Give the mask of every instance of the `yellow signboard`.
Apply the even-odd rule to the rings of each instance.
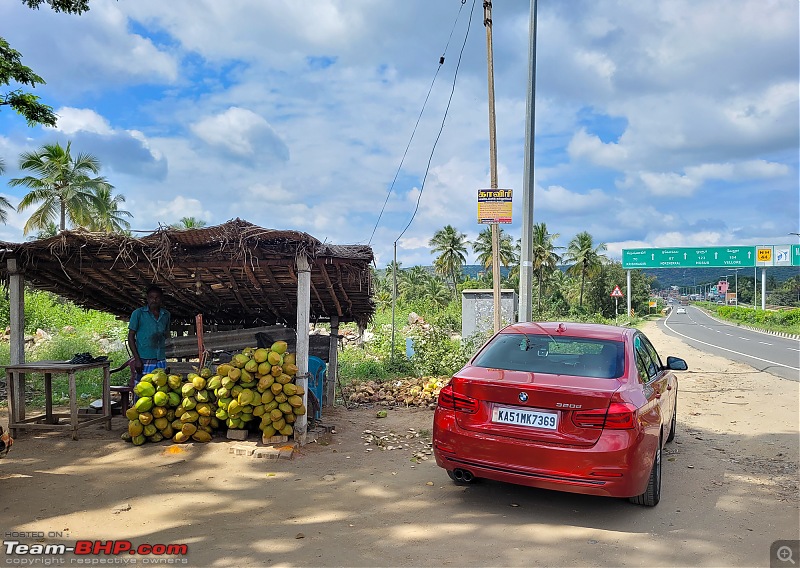
[[[484,224],[501,223],[508,224],[512,222],[512,190],[508,189],[482,189],[478,191],[478,222]]]
[[[757,248],[757,258],[758,262],[770,262],[772,259],[772,248]]]
[[[649,303],[649,307],[657,307],[657,302],[655,301],[650,301]]]

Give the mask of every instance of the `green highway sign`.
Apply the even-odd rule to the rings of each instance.
[[[626,249],[622,249],[622,267],[627,269],[646,268],[688,268],[711,267],[752,267],[756,265],[756,252],[754,246],[729,246],[727,247],[682,247]]]
[[[792,245],[791,264],[793,266],[800,266],[800,245]]]

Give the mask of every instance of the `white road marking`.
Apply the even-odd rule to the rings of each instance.
[[[789,347],[787,349],[794,351],[796,351],[800,352],[800,349],[797,349]]]
[[[719,346],[695,339],[676,331],[669,326],[666,321],[664,323],[665,327],[677,335],[688,339],[692,341],[722,350],[760,361],[774,365],[798,371],[800,371],[800,368],[787,365],[757,357]]]
[[[751,339],[743,337],[739,337],[739,339],[747,341],[751,341],[749,340]]]
[[[759,341],[759,343],[765,345],[772,346],[772,344],[771,343]]]

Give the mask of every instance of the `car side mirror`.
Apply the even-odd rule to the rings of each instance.
[[[667,368],[671,370],[680,371],[684,371],[688,370],[688,366],[684,359],[672,356],[667,356]]]

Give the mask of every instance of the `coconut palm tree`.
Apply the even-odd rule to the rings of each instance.
[[[8,219],[8,209],[14,208],[9,201],[4,197],[0,195],[0,222],[5,224]],[[4,173],[5,169],[5,165],[4,161],[0,157],[0,174]]]
[[[432,254],[440,253],[434,262],[434,266],[436,273],[449,280],[455,291],[462,268],[466,261],[466,245],[469,244],[464,233],[461,233],[451,225],[447,225],[442,229],[436,232],[429,242]]]
[[[119,209],[119,205],[125,202],[125,198],[123,194],[112,195],[112,186],[102,187],[96,189],[94,193],[94,199],[90,209],[88,217],[82,225],[87,227],[90,231],[101,232],[112,232],[121,233],[130,230],[130,224],[124,217],[132,218],[134,216],[128,211]]]
[[[492,265],[492,243],[491,226],[487,226],[484,230],[480,232],[477,239],[472,246],[474,251],[478,256],[478,262],[487,270],[491,269]],[[507,267],[517,262],[517,256],[514,249],[513,239],[500,226],[499,239],[500,247],[499,251],[500,265]]]
[[[208,224],[204,221],[193,217],[182,217],[178,223],[173,224],[169,226],[169,228],[179,230],[192,229],[196,229],[204,227]]]
[[[71,153],[71,144],[69,141],[64,149],[60,144],[45,144],[39,151],[20,154],[19,169],[32,171],[32,175],[10,180],[9,185],[13,187],[20,186],[32,189],[20,202],[17,208],[20,212],[36,204],[40,204],[25,224],[23,231],[25,235],[33,230],[46,228],[51,223],[59,220],[59,231],[65,231],[68,220],[71,225],[80,225],[81,220],[86,218],[95,200],[95,193],[99,188],[113,188],[103,176],[90,177],[90,174],[99,174],[100,164],[96,157],[89,154],[78,154],[74,159]]]
[[[537,275],[538,289],[537,310],[540,314],[542,310],[541,301],[543,293],[543,283],[547,276],[555,270],[561,258],[555,251],[563,248],[554,246],[553,241],[559,237],[559,234],[550,234],[547,229],[546,225],[543,221],[542,223],[534,224],[532,232],[532,254],[533,272]]]
[[[584,231],[579,233],[569,242],[565,256],[564,261],[574,263],[568,270],[571,274],[580,275],[581,279],[579,304],[581,308],[584,294],[585,281],[587,276],[591,277],[599,270],[602,264],[609,259],[601,252],[607,250],[607,246],[604,242],[594,246],[593,238],[588,232]]]
[[[441,308],[447,306],[452,298],[452,293],[447,284],[441,279],[437,277],[429,275],[423,287],[423,293],[426,299],[430,300],[435,305]]]
[[[426,270],[421,266],[414,266],[398,273],[399,280],[398,287],[398,293],[406,299],[412,299],[423,294],[424,287],[429,276]]]

